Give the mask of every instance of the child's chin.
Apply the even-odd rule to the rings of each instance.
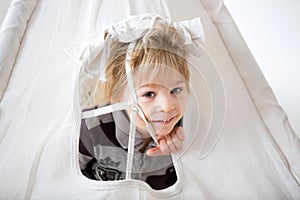
[[[165,136],[169,134],[172,130],[171,128],[169,129],[161,129],[156,131],[156,134],[159,136]]]

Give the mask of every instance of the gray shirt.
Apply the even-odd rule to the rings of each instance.
[[[83,174],[92,179],[105,181],[110,180],[120,180],[125,179],[126,172],[127,153],[128,155],[127,149],[129,138],[129,129],[130,121],[125,111],[119,111],[111,114],[107,114],[83,120],[81,125],[79,155],[80,166]],[[136,133],[133,165],[132,172],[132,178],[135,179],[145,181],[154,189],[163,189],[175,183],[177,179],[176,173],[173,165],[171,156],[147,156],[146,154],[139,151],[145,142],[138,131]],[[155,142],[151,141],[146,148],[146,150],[156,146]]]

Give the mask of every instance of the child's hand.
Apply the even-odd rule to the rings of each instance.
[[[183,128],[181,127],[175,127],[172,131],[172,132],[167,135],[160,137],[158,137],[158,141],[159,145],[155,147],[150,149],[146,152],[148,156],[162,156],[177,152],[181,150],[182,148],[182,143],[185,138],[184,135]]]

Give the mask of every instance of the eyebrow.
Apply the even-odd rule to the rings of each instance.
[[[146,87],[150,87],[149,86],[154,84],[159,85],[161,85],[155,82],[152,83],[147,83],[138,87],[138,89]],[[186,81],[184,80],[180,80],[178,81],[173,85],[179,85],[184,83],[185,85],[186,83]]]
[[[185,85],[186,81],[184,80],[180,80],[174,84],[176,85],[184,83]]]

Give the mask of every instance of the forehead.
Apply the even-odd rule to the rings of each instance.
[[[133,74],[133,77],[136,87],[153,84],[161,85],[167,87],[172,87],[178,84],[185,83],[189,82],[188,81],[182,74],[175,69],[171,67],[165,66],[159,65],[161,66],[147,67],[141,67],[137,68]]]

